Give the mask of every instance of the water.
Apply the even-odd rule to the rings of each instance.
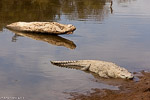
[[[51,64],[49,60],[68,60],[91,59],[110,61],[115,63],[126,68],[132,72],[144,70],[150,70],[150,41],[149,36],[150,28],[149,30],[150,22],[150,5],[149,7],[150,1],[148,0],[114,0],[113,3],[112,8],[110,8],[110,0],[104,1],[106,0],[27,0],[21,1],[11,0],[1,0],[0,3],[0,98],[5,97],[24,97],[25,100],[64,100],[68,98],[68,94],[64,92],[85,92],[93,88],[98,88],[119,89],[115,86],[109,85],[102,81],[96,83],[97,78],[90,73],[86,73],[82,71],[69,69],[65,68],[60,68]],[[64,35],[59,37],[55,36],[47,36],[42,35],[28,34],[22,35],[22,33],[17,33],[15,36],[15,33],[5,28],[6,25],[17,21],[55,21],[66,24],[70,23],[76,26],[77,30],[71,35]]]

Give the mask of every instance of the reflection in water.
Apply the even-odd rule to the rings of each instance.
[[[32,39],[37,40],[43,41],[53,45],[59,46],[63,46],[67,48],[74,49],[76,48],[76,46],[73,41],[71,41],[67,39],[63,38],[59,36],[46,34],[30,33],[21,32],[13,31],[15,34],[12,38],[12,42],[16,42],[18,36],[19,38],[20,36],[32,38]]]
[[[110,0],[18,0],[20,1],[12,0],[0,0],[0,30],[2,30],[2,28],[8,24],[15,22],[22,21],[57,21],[61,20],[61,15],[63,15],[70,20],[85,20],[90,19],[98,21],[100,21],[104,19],[105,16],[106,18],[110,11],[110,7],[105,7],[106,3],[112,1]]]
[[[1,24],[0,25],[0,30],[2,30],[2,27],[7,25],[8,24],[15,22],[22,21],[49,21],[60,20],[60,4],[59,0],[18,0],[20,1],[14,0],[0,0],[0,23],[3,23]]]
[[[135,0],[117,0],[118,3],[127,3],[133,1],[137,1]]]
[[[112,9],[113,3],[113,1],[111,0],[110,5],[110,9],[112,15],[113,12],[113,7]]]
[[[106,17],[109,13],[109,7],[105,7],[106,1],[107,0],[71,0],[70,2],[66,1],[63,2],[62,7],[62,11],[65,15],[69,15],[66,17],[71,20],[76,20],[74,19],[81,20],[85,20],[90,19],[94,20],[99,21],[103,20],[105,16]]]

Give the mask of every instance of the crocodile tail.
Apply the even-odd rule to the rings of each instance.
[[[57,65],[72,65],[78,61],[50,61],[52,64]]]
[[[78,62],[79,61],[50,61],[52,64],[60,67],[64,67],[74,69],[81,69],[82,68]]]

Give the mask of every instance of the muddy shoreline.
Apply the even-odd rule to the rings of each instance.
[[[150,72],[146,72],[142,71],[141,73],[140,71],[140,76],[138,73],[134,73],[139,80],[127,81],[121,82],[121,85],[117,84],[119,85],[119,90],[115,90],[101,89],[91,89],[95,92],[90,93],[92,92],[87,92],[87,94],[74,93],[70,93],[71,96],[72,97],[67,99],[72,100],[150,100]]]

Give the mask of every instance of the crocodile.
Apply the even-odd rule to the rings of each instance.
[[[103,61],[97,60],[78,60],[74,61],[50,61],[53,65],[57,65],[57,66],[69,68],[82,70],[84,71],[88,71],[93,72],[97,74],[101,77],[106,78],[116,78],[129,79],[133,79],[134,77],[128,70],[115,64],[115,63]]]
[[[39,33],[47,33],[55,35],[66,34],[72,34],[73,32],[76,28],[76,27],[71,24],[62,24],[55,22],[16,22],[12,23],[6,26],[6,28],[17,31],[22,32],[30,32],[34,33],[32,32]]]

